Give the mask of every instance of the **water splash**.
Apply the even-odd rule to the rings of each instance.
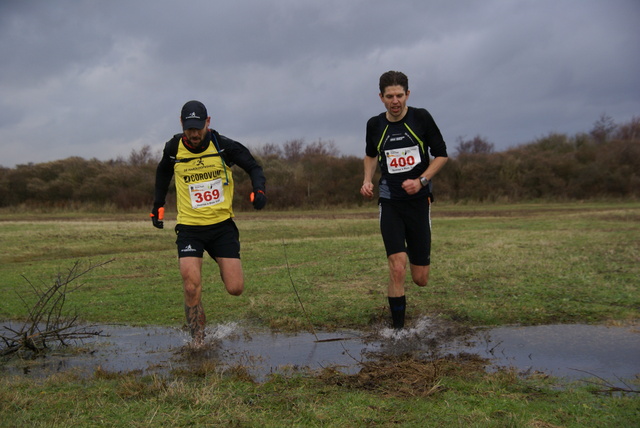
[[[229,323],[219,324],[207,330],[207,337],[211,340],[218,341],[233,337],[239,334],[240,327],[238,322],[227,322]]]
[[[239,322],[229,322],[227,323],[219,324],[211,326],[211,324],[205,328],[205,339],[204,346],[198,346],[196,349],[218,345],[223,340],[236,337],[241,331]],[[192,339],[188,333],[183,330],[181,336],[183,345],[189,347],[192,345]]]
[[[417,320],[414,326],[401,329],[395,329],[387,327],[383,327],[378,330],[378,334],[380,338],[388,340],[402,340],[413,339],[426,338],[435,325],[433,318],[422,317]]]

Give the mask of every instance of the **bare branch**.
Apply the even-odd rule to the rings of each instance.
[[[85,285],[81,283],[73,287],[68,286],[74,281],[95,269],[113,261],[113,258],[107,262],[91,265],[84,270],[80,270],[80,262],[75,262],[73,266],[65,275],[59,272],[54,280],[53,285],[48,288],[40,288],[23,276],[29,285],[37,300],[30,308],[25,297],[17,294],[27,309],[28,315],[27,321],[18,329],[8,326],[4,326],[4,331],[0,333],[0,356],[7,356],[23,351],[29,351],[36,355],[45,352],[51,342],[66,346],[68,341],[84,339],[93,336],[99,335],[103,332],[77,326],[78,315],[64,313],[64,306],[67,301],[67,294]]]

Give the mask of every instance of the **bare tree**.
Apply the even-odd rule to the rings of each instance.
[[[456,148],[457,154],[459,156],[465,154],[489,154],[493,152],[494,148],[494,144],[489,142],[484,138],[478,135],[473,138],[473,139],[465,141],[462,137],[457,138],[458,144]]]
[[[145,144],[139,151],[133,150],[130,152],[128,163],[133,166],[140,166],[148,164],[157,164],[160,158],[158,154],[154,154],[150,146]]]
[[[617,126],[612,118],[606,114],[602,114],[599,119],[595,122],[590,134],[598,144],[602,144],[608,141],[609,137],[615,130]]]
[[[305,145],[304,140],[300,139],[295,139],[284,143],[283,148],[284,146],[284,155],[286,159],[291,162],[298,161],[302,157],[302,153],[304,145]]]

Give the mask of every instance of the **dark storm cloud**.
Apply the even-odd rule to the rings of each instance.
[[[217,130],[252,147],[296,139],[334,141],[344,154],[362,155],[365,119],[383,110],[377,96],[378,75],[389,69],[401,69],[410,76],[411,105],[429,108],[452,149],[459,137],[485,136],[499,150],[555,132],[572,133],[587,131],[602,113],[622,122],[640,114],[640,58],[635,54],[640,38],[635,24],[640,16],[640,4],[634,0],[593,1],[585,0],[545,1],[373,1],[242,0],[234,2],[156,0],[122,1],[60,0],[55,2],[29,0],[0,2],[0,119],[3,153],[2,166],[79,156],[112,159],[148,144],[157,149],[175,132],[179,132],[178,114],[183,101],[195,98],[206,102]]]

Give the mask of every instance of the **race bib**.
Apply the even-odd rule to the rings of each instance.
[[[216,180],[192,184],[189,185],[189,191],[192,208],[195,209],[215,205],[224,201],[224,197],[222,179],[216,179]]]
[[[417,165],[421,162],[420,152],[418,145],[404,148],[386,150],[385,154],[389,173],[393,174],[400,173],[412,170]]]

